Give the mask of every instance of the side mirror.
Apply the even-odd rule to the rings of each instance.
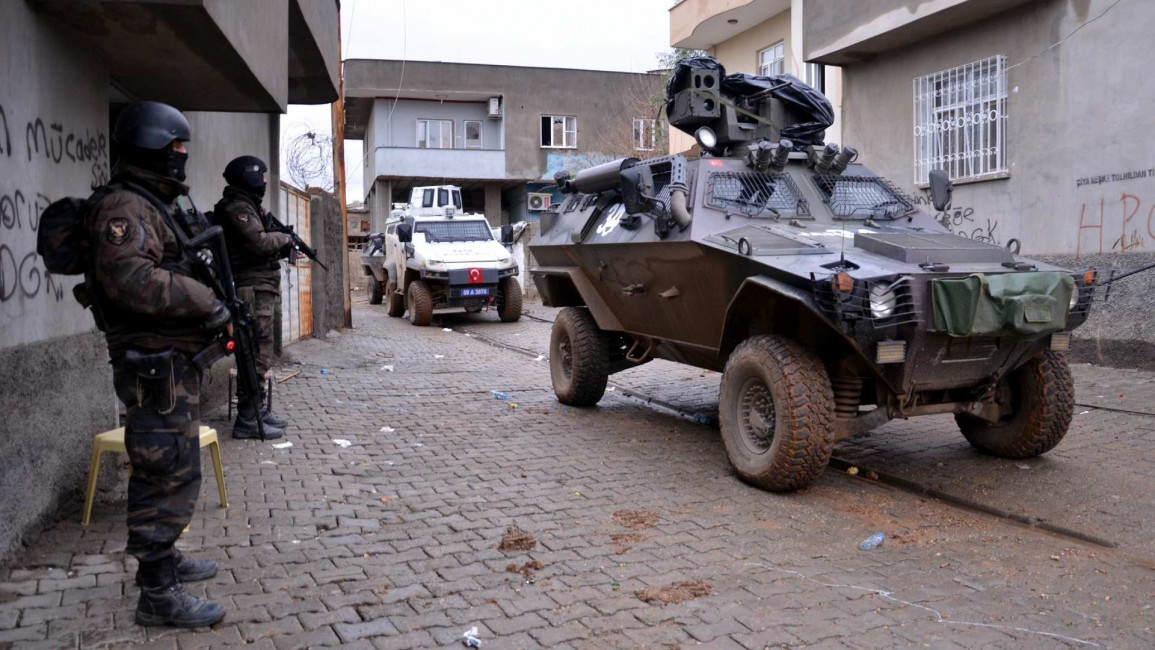
[[[929,174],[929,180],[932,203],[936,211],[942,212],[948,210],[951,206],[953,190],[953,186],[948,174],[943,170],[932,170]]]
[[[412,226],[408,224],[399,224],[396,229],[399,243],[408,243],[412,241]]]
[[[501,226],[501,243],[504,245],[512,245],[514,240],[513,233],[513,226],[509,224],[505,224]]]

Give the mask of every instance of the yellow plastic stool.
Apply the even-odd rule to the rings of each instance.
[[[94,439],[82,524],[89,525],[97,482],[101,455],[106,452],[126,452],[125,439],[125,429],[121,427],[97,435]],[[228,504],[223,472],[219,449],[218,433],[215,429],[201,425],[199,432],[199,448],[209,447],[214,467],[221,506],[227,508]]]

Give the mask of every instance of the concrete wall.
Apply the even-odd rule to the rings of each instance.
[[[0,2],[0,370],[0,459],[0,539],[0,560],[10,554],[45,521],[77,512],[71,507],[84,489],[93,434],[115,427],[120,406],[114,394],[103,335],[95,330],[91,316],[76,303],[70,291],[80,278],[48,275],[34,249],[40,211],[50,202],[65,196],[89,196],[92,185],[107,182],[110,173],[109,108],[109,72],[102,59],[77,43],[59,24],[32,11],[25,2]],[[220,174],[229,159],[246,152],[261,156],[276,165],[277,122],[270,114],[201,113],[189,115],[195,137],[190,146],[189,182],[199,208],[209,209],[224,186]],[[208,409],[224,402],[227,364],[220,364],[206,380],[202,402]],[[104,483],[118,499],[124,497],[115,472],[106,471]]]
[[[409,147],[405,148],[377,148],[373,157],[375,175],[390,177],[406,177],[422,179],[429,179],[429,184],[467,180],[485,180],[504,178],[506,165],[506,152],[499,150],[423,149]]]
[[[347,251],[343,239],[340,204],[333,196],[326,194],[314,194],[310,201],[309,211],[311,240],[322,262],[328,267],[328,271],[315,264],[311,270],[313,322],[313,335],[321,339],[331,330],[337,330],[346,327],[344,308],[344,299],[349,287],[345,274]]]
[[[1003,245],[1013,238],[1021,240],[1023,254],[1067,259],[1073,264],[1132,266],[1137,255],[1155,251],[1155,162],[1147,135],[1155,123],[1151,109],[1155,86],[1150,73],[1149,26],[1155,23],[1155,2],[1123,2],[1054,49],[1047,48],[1108,7],[1110,0],[1039,0],[986,19],[980,24],[944,32],[922,42],[881,54],[871,61],[844,67],[844,142],[859,149],[861,162],[925,201],[925,192],[915,187],[912,79],[995,55],[1006,55],[1012,68],[1008,70],[1008,178],[955,185],[953,210],[938,218],[958,234]],[[1155,341],[1139,301],[1135,310],[1109,309],[1084,332]],[[1130,291],[1142,296],[1155,287],[1155,273],[1125,281],[1111,293],[1123,305]]]

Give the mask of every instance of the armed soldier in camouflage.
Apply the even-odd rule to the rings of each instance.
[[[139,560],[137,580],[142,589],[134,618],[139,625],[210,626],[224,618],[224,607],[185,594],[180,583],[210,578],[218,572],[215,563],[184,558],[173,546],[193,515],[201,483],[199,436],[201,368],[192,359],[229,323],[229,313],[210,288],[193,277],[191,254],[181,243],[196,234],[198,226],[173,207],[176,198],[189,192],[183,182],[190,128],[186,119],[175,107],[145,101],[124,109],[111,136],[121,155],[107,193],[94,205],[86,224],[94,262],[84,285],[99,328],[105,333],[113,368],[115,391],[127,410],[125,442],[132,470],[128,488],[128,553]]]
[[[293,249],[293,238],[288,234],[270,231],[270,216],[261,205],[266,192],[267,167],[261,159],[253,156],[240,156],[227,165],[223,175],[228,184],[213,211],[213,219],[224,228],[230,261],[238,296],[248,304],[250,312],[257,316],[259,333],[258,344],[257,371],[263,380],[272,364],[274,319],[280,300],[280,260],[288,257]],[[262,381],[261,395],[246,395],[238,382],[238,412],[233,431],[233,438],[255,438],[259,436],[256,419],[260,417],[264,423],[266,439],[280,438],[288,422],[277,417],[267,408],[265,389]]]

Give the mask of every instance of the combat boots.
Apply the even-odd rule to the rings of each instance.
[[[141,563],[138,574],[142,584],[140,596],[135,614],[135,622],[142,626],[168,626],[184,628],[207,627],[219,622],[225,617],[225,609],[220,605],[199,599],[185,592],[177,576],[177,561],[175,557],[168,557],[155,562]]]
[[[174,549],[174,556],[176,561],[178,581],[185,583],[207,580],[215,576],[218,570],[216,563],[210,560],[193,560],[184,556],[179,551]],[[138,570],[136,577],[136,586],[143,586],[142,572]]]
[[[288,424],[288,421],[275,415],[268,408],[261,411],[262,422],[267,426],[271,426],[282,430],[286,428]]]
[[[238,414],[235,421],[232,436],[237,439],[251,439],[260,438],[256,412],[250,403],[238,406]],[[262,417],[266,439],[271,440],[283,437],[284,433],[282,428],[269,424],[268,420]]]

